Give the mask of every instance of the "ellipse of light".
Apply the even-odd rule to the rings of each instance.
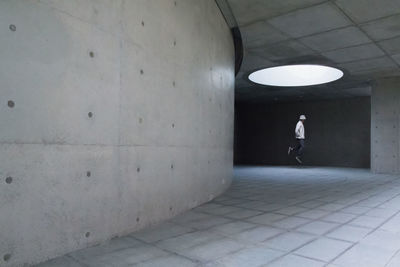
[[[343,72],[341,70],[331,67],[319,65],[287,65],[281,66],[268,68],[259,70],[254,72],[249,75],[249,78],[252,82],[264,85],[288,87],[305,86],[315,85],[327,83],[340,79],[343,75]]]

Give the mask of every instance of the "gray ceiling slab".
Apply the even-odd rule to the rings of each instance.
[[[229,5],[230,4],[232,11],[235,16],[236,20],[240,26],[259,20],[263,18],[266,14],[265,10],[262,8],[260,8],[260,4],[261,5],[259,0],[248,0],[244,1],[240,0],[228,0]]]
[[[278,16],[285,13],[324,2],[325,0],[263,0],[228,0],[229,4],[230,4],[237,21],[240,26],[243,26],[256,21],[263,20],[274,17]]]
[[[393,38],[399,36],[400,36],[400,15],[397,15],[385,18],[379,20],[364,24],[361,26],[364,31],[372,38],[377,41]]]
[[[366,71],[362,73],[359,73],[365,77],[370,77],[370,79],[377,79],[387,77],[400,77],[400,69],[398,68],[396,69],[378,70],[376,70],[372,72],[368,72]]]
[[[369,43],[371,44],[367,44],[354,47],[345,48],[328,52],[322,53],[324,56],[328,58],[337,63],[342,63],[359,60],[378,57],[383,56],[385,55],[383,51],[373,43]]]
[[[400,12],[400,0],[336,0],[335,3],[343,9],[345,13],[351,17],[355,22],[360,23],[396,14]]]
[[[397,55],[393,55],[392,58],[396,61],[399,66],[400,64],[400,54],[395,54]]]
[[[276,61],[289,58],[294,58],[313,54],[314,52],[299,42],[294,40],[290,40],[292,41],[287,41],[283,42],[273,45],[262,48],[254,49],[250,51],[254,51],[254,54],[272,61]]]
[[[400,53],[400,37],[396,37],[398,38],[395,38],[379,42],[379,44],[387,53],[391,55],[395,54]]]
[[[260,22],[253,23],[243,27],[241,29],[242,38],[246,40],[245,46],[250,48],[253,47],[257,47],[262,46],[267,44],[271,44],[283,41],[289,39],[289,36],[281,32],[270,25],[264,21],[258,21]]]
[[[326,99],[369,95],[368,89],[370,82],[377,78],[395,76],[400,76],[400,0],[227,0],[231,5],[241,30],[245,50],[244,59],[240,74],[236,78],[236,96],[238,101],[260,101],[266,103],[280,101],[297,101],[315,99]],[[286,64],[318,64],[332,66],[342,69],[345,73],[343,78],[334,82],[319,86],[291,88],[288,92],[279,87],[261,86],[248,81],[247,75],[252,71],[262,68]]]
[[[345,93],[347,93],[354,96],[370,96],[371,94],[371,87],[362,87],[358,88],[353,88],[344,90],[347,92]]]
[[[363,60],[348,63],[340,64],[339,67],[348,71],[355,74],[359,73],[375,71],[381,71],[385,70],[396,69],[397,67],[395,63],[389,58],[385,56],[385,57]]]
[[[352,89],[353,88],[357,88],[366,87],[370,86],[370,80],[366,80],[365,78],[358,78],[358,80],[353,77],[352,77],[346,76],[343,80],[339,80],[339,81],[332,84],[327,84],[328,86],[332,86],[339,92],[346,90]]]
[[[296,38],[314,34],[350,25],[351,23],[336,7],[329,3],[323,4],[295,11],[272,19],[268,20],[269,23],[281,31],[286,33],[292,37]]]
[[[302,38],[300,40],[302,43],[315,50],[321,52],[323,52],[346,47],[359,45],[371,42],[371,40],[361,31],[357,27],[351,26],[345,28],[334,30],[311,36]]]
[[[235,83],[235,87],[238,89],[242,88],[246,88],[252,86],[252,84],[245,79],[243,78],[241,79],[236,79]],[[244,77],[244,74],[243,75]]]
[[[274,64],[266,59],[254,54],[249,53],[245,53],[243,59],[241,70],[241,71],[246,72],[257,69],[273,66]]]

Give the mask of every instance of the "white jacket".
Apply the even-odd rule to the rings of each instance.
[[[297,139],[305,139],[305,129],[303,124],[302,121],[299,121],[296,126],[295,131],[296,140]]]

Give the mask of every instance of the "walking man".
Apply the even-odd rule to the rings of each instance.
[[[297,140],[297,144],[298,143],[296,147],[293,147],[289,146],[288,152],[288,156],[294,149],[296,152],[296,154],[295,159],[300,163],[302,163],[301,156],[302,156],[305,144],[305,132],[304,123],[306,119],[305,115],[301,115],[295,129],[295,136]]]

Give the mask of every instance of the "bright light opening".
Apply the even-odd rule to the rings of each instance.
[[[296,86],[306,86],[322,84],[331,82],[339,79],[343,76],[343,72],[341,70],[331,67],[319,65],[287,65],[285,66],[281,66],[263,69],[254,72],[249,75],[249,79],[253,82],[264,85],[275,86],[289,87]]]

